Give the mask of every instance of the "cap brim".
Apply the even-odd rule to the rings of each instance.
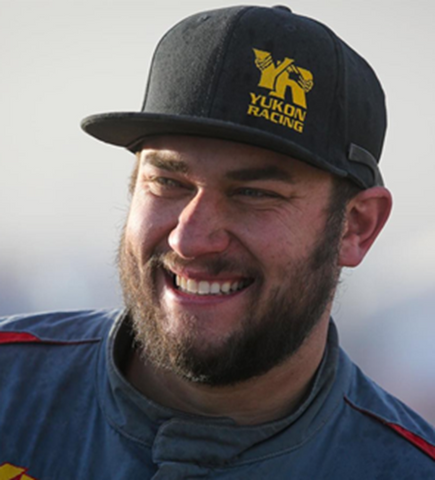
[[[116,112],[112,113],[97,114],[86,117],[81,123],[81,127],[85,132],[99,140],[114,145],[124,147],[133,152],[139,151],[146,137],[161,135],[187,135],[216,138],[243,143],[267,149],[290,156],[337,175],[344,177],[348,175],[346,171],[333,166],[320,157],[294,143],[272,134],[253,128],[233,123],[204,118],[184,116],[173,116],[169,115],[137,112]]]

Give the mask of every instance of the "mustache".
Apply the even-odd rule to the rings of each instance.
[[[185,259],[179,256],[173,251],[161,253],[153,253],[147,262],[147,267],[154,271],[159,268],[163,268],[170,271],[189,267],[199,270],[205,274],[212,276],[216,276],[223,273],[228,274],[235,274],[247,278],[261,279],[262,275],[261,271],[255,267],[246,265],[246,261],[243,261],[236,258],[230,258],[226,256],[215,256],[207,258],[195,259]]]

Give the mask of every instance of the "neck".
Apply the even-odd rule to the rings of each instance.
[[[314,376],[323,356],[326,343],[329,318],[319,322],[300,348],[290,359],[263,375],[235,385],[222,387],[212,387],[187,381],[170,372],[161,370],[144,361],[139,353],[135,353],[126,371],[127,377],[135,388],[152,400],[164,406],[190,413],[200,415],[232,418],[238,425],[253,425],[275,420],[290,414],[302,402],[310,388]]]

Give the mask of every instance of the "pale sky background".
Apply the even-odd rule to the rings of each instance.
[[[80,131],[79,121],[89,114],[112,111],[139,111],[152,52],[160,37],[181,18],[198,11],[236,4],[225,0],[180,1],[86,0],[0,0],[0,205],[0,315],[44,310],[118,306],[120,299],[114,260],[120,233],[128,207],[127,182],[134,158],[126,151],[98,142]],[[386,91],[389,114],[389,125],[381,166],[387,186],[392,190],[395,202],[391,220],[361,267],[345,272],[334,310],[344,347],[368,374],[435,423],[435,321],[435,210],[433,196],[435,135],[434,102],[435,74],[435,2],[418,0],[295,0],[287,4],[294,12],[318,19],[329,26],[373,65]],[[253,2],[259,5],[276,5],[276,1]]]

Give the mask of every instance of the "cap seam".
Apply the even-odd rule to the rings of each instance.
[[[218,59],[216,66],[213,73],[213,81],[210,86],[205,104],[209,106],[208,111],[203,113],[210,118],[215,105],[216,97],[215,92],[216,94],[217,86],[219,85],[222,72],[222,67],[224,63],[224,59],[226,56],[228,51],[227,47],[231,41],[233,37],[236,26],[240,20],[241,17],[255,7],[244,7],[234,16],[233,22],[228,31],[224,39],[219,48]],[[218,74],[214,75],[215,71]]]
[[[328,35],[332,41],[337,62],[336,65],[336,78],[333,90],[333,100],[339,98],[338,94],[340,82],[342,82],[345,86],[344,77],[344,66],[342,50],[337,37],[327,26],[316,20],[310,19],[324,30]],[[328,158],[331,158],[331,145],[335,144],[333,136],[333,126],[336,124],[333,120],[335,102],[332,100],[328,119],[327,148]],[[346,144],[347,142],[347,118],[345,118],[343,128],[345,129],[344,136]],[[343,67],[343,74],[340,76],[340,67]],[[347,116],[347,110],[344,108],[344,115]]]
[[[169,34],[172,30],[177,25],[182,22],[177,22],[177,24],[172,27],[172,29],[169,29],[161,38],[155,47],[151,62],[150,63],[149,72],[147,80],[147,82],[145,90],[144,99],[142,103],[142,106],[141,111],[144,112],[148,98],[149,89],[150,87],[153,68],[154,64],[156,60],[157,54],[158,51],[160,46],[169,35]]]

